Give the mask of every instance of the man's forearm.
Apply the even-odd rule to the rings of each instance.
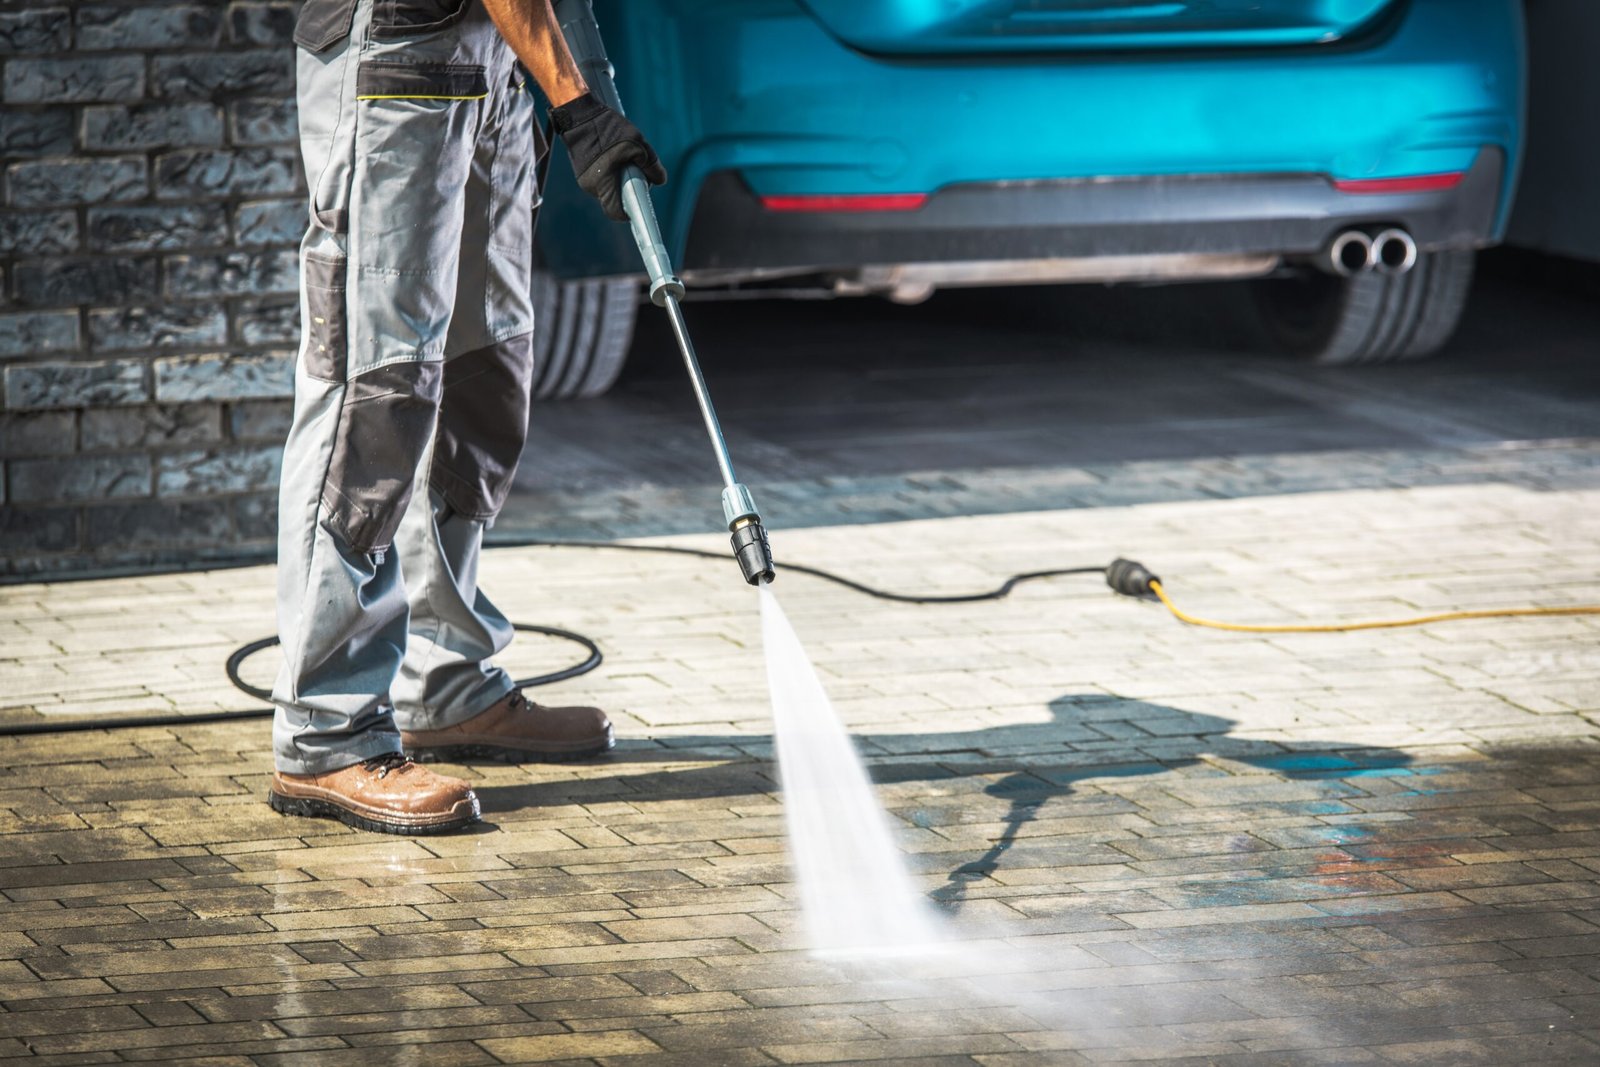
[[[549,0],[484,0],[484,5],[496,27],[523,65],[530,72],[553,106],[561,106],[586,93],[588,88],[562,36]]]

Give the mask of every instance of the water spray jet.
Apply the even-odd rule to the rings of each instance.
[[[868,959],[885,953],[918,955],[943,941],[927,906],[913,885],[864,766],[798,638],[771,590],[775,570],[768,536],[750,490],[738,480],[680,305],[686,287],[675,274],[659,228],[645,177],[636,167],[622,170],[622,203],[647,276],[650,301],[665,311],[697,401],[723,483],[721,505],[735,559],[747,584],[757,587],[790,854],[801,900],[809,947],[816,951]],[[620,113],[623,109],[589,0],[557,0],[554,11],[592,94]]]

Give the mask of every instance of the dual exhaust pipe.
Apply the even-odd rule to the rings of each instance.
[[[1370,271],[1391,275],[1405,274],[1415,266],[1419,251],[1415,239],[1404,229],[1388,228],[1373,234],[1353,229],[1338,234],[1319,258],[1317,266],[1340,277],[1349,277]]]

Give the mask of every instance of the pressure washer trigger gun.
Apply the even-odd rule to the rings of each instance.
[[[738,481],[680,306],[686,288],[674,273],[653,207],[648,183],[638,168],[630,166],[623,170],[622,202],[648,278],[650,301],[666,311],[706,427],[724,484],[721,501],[735,557],[748,584],[755,585],[771,582],[776,575],[767,534],[749,489]],[[590,0],[555,0],[554,11],[572,55],[593,96],[620,113],[624,112]]]

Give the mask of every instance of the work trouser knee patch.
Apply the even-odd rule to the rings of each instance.
[[[355,551],[371,552],[389,547],[409,502],[417,467],[435,431],[442,391],[442,363],[433,361],[391,364],[358,374],[348,382],[321,500],[325,525]]]
[[[499,513],[508,495],[526,438],[530,406],[532,367],[531,337],[526,335],[457,357],[446,365],[438,431],[429,481],[455,512],[477,520],[489,520]]]
[[[346,296],[347,259],[309,252],[304,256],[303,269],[307,320],[305,324],[302,364],[307,375],[324,381],[340,383],[345,380],[348,343]]]

